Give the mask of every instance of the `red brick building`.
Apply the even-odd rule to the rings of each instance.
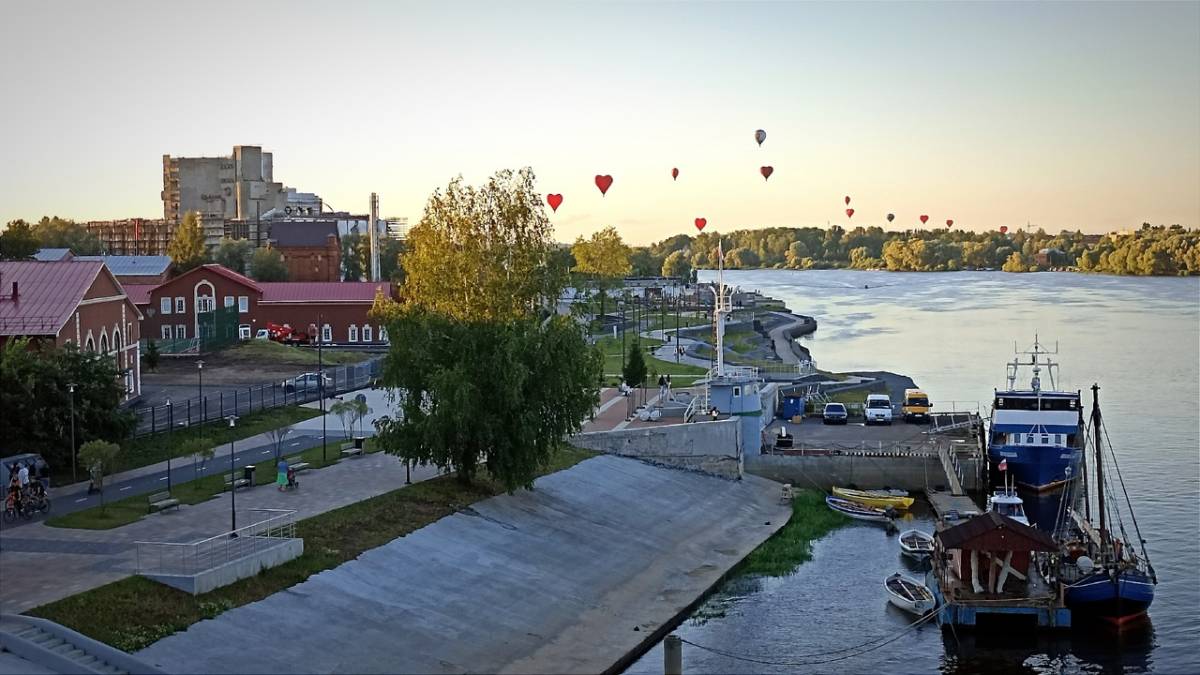
[[[53,262],[0,262],[0,345],[12,339],[25,337],[58,345],[75,344],[82,350],[113,358],[124,380],[127,401],[140,395],[140,355],[138,345],[142,315],[116,279],[101,261],[64,260]]]
[[[285,221],[272,223],[268,241],[271,247],[279,251],[288,270],[288,280],[294,282],[335,282],[341,280],[341,252],[336,221],[325,220],[307,221]]]
[[[205,327],[200,315],[220,308],[237,309],[238,338],[250,339],[268,323],[285,324],[306,332],[312,327],[325,342],[351,344],[384,344],[387,340],[385,328],[367,317],[378,291],[392,298],[392,284],[384,282],[258,282],[216,264],[207,264],[194,269],[157,286],[129,286],[126,290],[142,310],[144,316],[142,333],[157,340],[193,339]]]

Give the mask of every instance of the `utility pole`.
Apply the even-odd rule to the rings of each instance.
[[[77,482],[77,460],[76,455],[75,430],[74,392],[76,387],[75,383],[68,383],[68,388],[70,396],[70,433],[72,461],[72,483]]]
[[[236,531],[237,529],[236,522],[236,490],[237,484],[234,455],[234,442],[231,432],[230,449],[230,453],[231,481],[230,485],[231,501],[231,537],[237,537]],[[236,416],[231,415],[228,419],[231,430],[235,427]]]
[[[172,489],[171,469],[171,460],[172,452],[174,448],[172,443],[173,435],[173,407],[169,396],[166,400],[166,405],[168,412],[168,434],[167,481],[168,492]]]
[[[325,377],[323,371],[323,351],[324,331],[323,314],[318,313],[318,390],[320,398],[320,406],[322,421],[322,455],[323,463],[327,463],[327,422],[325,412],[325,406],[324,402],[325,398],[324,383]]]

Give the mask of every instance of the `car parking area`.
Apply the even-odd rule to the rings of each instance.
[[[927,437],[928,423],[906,423],[901,420],[896,420],[890,425],[865,425],[861,418],[852,417],[848,423],[825,425],[819,415],[805,418],[800,424],[778,419],[769,426],[771,435],[778,435],[781,427],[786,428],[788,435],[794,436],[796,441],[809,445],[819,446],[827,443],[831,446],[857,445],[864,442],[891,444],[910,442],[923,443]]]

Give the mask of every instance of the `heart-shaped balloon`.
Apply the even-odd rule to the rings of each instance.
[[[556,212],[558,207],[560,206],[563,201],[563,196],[560,194],[548,194],[547,197],[547,202],[551,207],[554,212]]]
[[[851,197],[849,196],[845,196],[844,200],[846,205],[849,205],[851,201]]]
[[[671,173],[672,173],[673,180],[677,180],[679,173],[679,169],[677,168],[673,168]]]
[[[954,221],[952,219],[948,219],[946,222],[947,228],[952,227]]]
[[[847,208],[846,210],[846,214],[848,218],[852,217],[855,211],[853,208]]]
[[[764,166],[760,168],[760,172],[763,176],[765,181],[772,175],[774,170],[772,166]]]
[[[928,222],[929,216],[927,215],[921,215],[919,218],[923,225],[924,224]]]
[[[707,223],[706,218],[696,218],[694,222],[695,226],[699,232],[703,230]]]
[[[595,183],[603,195],[605,195],[607,191],[613,183],[613,177],[610,175],[595,175]]]
[[[1000,226],[999,230],[1001,234],[1006,234],[1008,230],[1008,226]]]

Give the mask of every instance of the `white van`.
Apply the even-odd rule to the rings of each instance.
[[[870,425],[876,423],[891,424],[893,417],[892,404],[888,395],[884,394],[869,394],[864,404],[864,410],[865,424]]]

